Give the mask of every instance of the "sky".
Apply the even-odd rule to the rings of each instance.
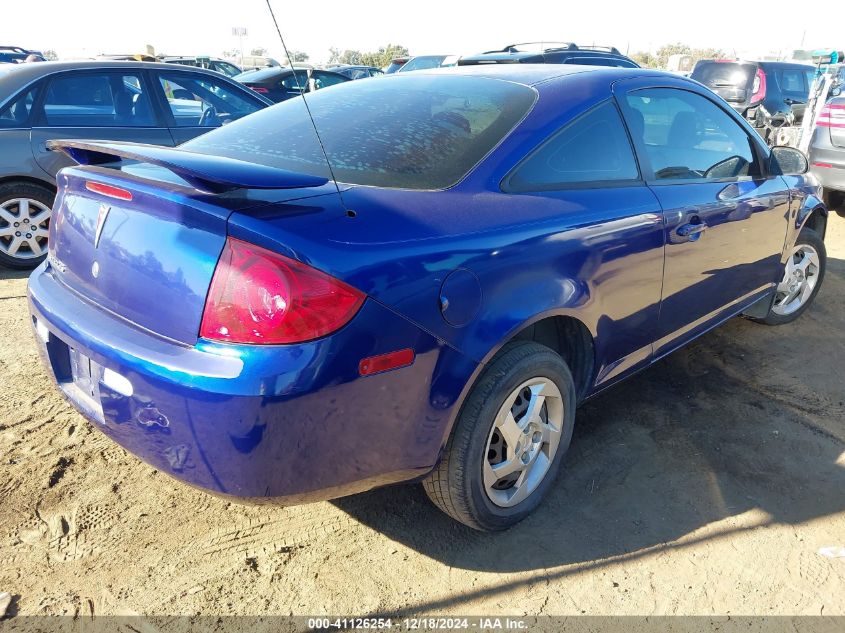
[[[390,43],[406,45],[412,54],[469,54],[526,41],[571,41],[584,44],[613,45],[623,51],[654,50],[663,43],[682,42],[695,47],[716,47],[742,57],[802,48],[845,47],[844,8],[838,19],[819,20],[819,10],[810,5],[802,16],[796,1],[772,0],[763,3],[714,0],[706,3],[662,0],[574,2],[544,0],[524,3],[498,0],[427,0],[423,2],[364,0],[354,2],[270,0],[289,48],[308,52],[313,63],[327,60],[330,47],[368,51]],[[55,51],[64,58],[143,52],[149,43],[160,54],[221,56],[222,52],[240,47],[239,39],[232,35],[232,27],[245,27],[249,34],[242,40],[245,52],[258,47],[266,48],[272,57],[284,57],[264,0],[0,0],[0,44]]]

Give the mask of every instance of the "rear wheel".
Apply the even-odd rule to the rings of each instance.
[[[574,381],[563,359],[551,349],[537,343],[523,341],[509,344],[486,369],[468,396],[456,423],[440,464],[423,483],[427,495],[441,510],[470,527],[485,531],[503,530],[522,520],[537,507],[553,482],[572,437],[576,402]]]
[[[821,287],[826,267],[826,250],[822,238],[813,229],[805,228],[801,232],[785,264],[783,277],[776,289],[776,295],[768,315],[764,318],[756,320],[769,325],[780,325],[794,321],[809,307]]]
[[[845,192],[831,190],[826,187],[823,191],[823,198],[826,205],[829,209],[834,211],[841,217],[845,217]]]
[[[13,182],[0,185],[0,264],[13,268],[22,269],[34,268],[47,257],[47,240],[51,209],[55,195],[47,187],[25,182]]]

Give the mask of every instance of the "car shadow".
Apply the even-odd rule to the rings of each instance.
[[[827,279],[815,304],[795,324],[774,328],[736,318],[619,385],[589,401],[579,409],[573,442],[557,482],[540,508],[520,524],[501,534],[483,534],[465,527],[433,508],[418,485],[391,487],[336,500],[335,505],[364,524],[417,551],[453,567],[496,572],[525,571],[578,563],[597,563],[633,557],[684,542],[713,538],[771,523],[797,524],[845,510],[845,413],[836,345],[845,353],[838,334],[845,326],[845,262],[830,258]],[[742,520],[713,524],[743,514]]]
[[[20,270],[7,268],[0,266],[0,280],[27,279],[32,272],[32,270]]]

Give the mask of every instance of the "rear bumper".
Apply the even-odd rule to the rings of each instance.
[[[845,148],[833,146],[830,142],[828,133],[826,128],[816,128],[809,151],[810,171],[824,188],[839,191],[845,192]]]
[[[461,391],[478,365],[383,306],[369,299],[350,323],[336,334],[307,344],[283,346],[250,346],[217,344],[202,340],[192,347],[159,338],[89,304],[59,282],[44,263],[29,279],[29,305],[42,358],[62,392],[98,429],[149,464],[185,482],[217,493],[254,500],[290,503],[336,497],[422,476],[436,464]],[[412,347],[418,356],[411,366],[363,378],[357,372],[361,358]],[[80,389],[69,359],[90,359],[90,390]],[[108,370],[126,379],[132,388],[119,393],[104,376]]]

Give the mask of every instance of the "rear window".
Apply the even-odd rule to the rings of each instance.
[[[479,162],[527,113],[535,101],[535,91],[527,86],[487,78],[425,75],[414,75],[373,82],[359,81],[308,94],[308,102],[336,179],[343,183],[414,189],[441,189],[455,184]],[[223,156],[321,176],[329,174],[302,97],[296,97],[186,143],[183,147],[191,151]]]
[[[691,73],[691,78],[711,88],[727,87],[744,88],[750,87],[757,69],[752,65],[726,62],[699,62]]]

